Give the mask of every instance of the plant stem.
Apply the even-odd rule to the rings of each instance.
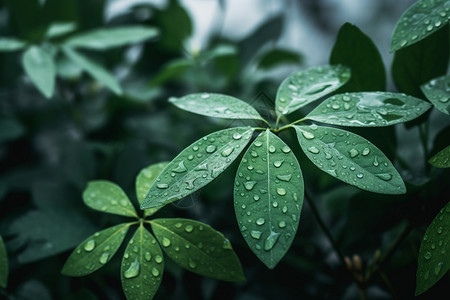
[[[294,125],[295,125],[304,121],[308,119],[305,118],[301,118],[303,119],[300,119],[289,124],[282,127],[278,129],[276,129],[276,132],[281,132],[279,131],[285,130],[293,126]]]

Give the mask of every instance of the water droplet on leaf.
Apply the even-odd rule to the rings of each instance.
[[[133,278],[138,276],[140,271],[140,264],[137,257],[136,258],[132,263],[131,263],[129,267],[124,273],[124,277],[128,279]]]
[[[84,250],[88,252],[92,251],[95,247],[96,245],[95,240],[91,239],[92,240],[87,241],[85,245],[84,246]]]

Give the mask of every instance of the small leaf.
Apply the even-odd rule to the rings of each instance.
[[[3,241],[1,235],[0,237],[0,287],[6,288],[7,287],[8,275],[8,259],[7,255],[6,248]]]
[[[81,48],[99,50],[104,50],[115,47],[118,47],[141,42],[148,39],[156,37],[158,34],[158,30],[152,27],[146,26],[125,26],[106,29],[97,29],[84,33],[82,33],[68,39],[65,44],[74,48]]]
[[[266,52],[261,56],[257,67],[262,70],[268,70],[283,64],[300,64],[303,60],[301,55],[299,53],[285,49],[271,49]]]
[[[261,133],[254,141],[244,155],[238,169],[235,181],[234,200],[235,211],[242,235],[251,249],[264,264],[271,269],[275,267],[288,250],[295,236],[299,222],[301,209],[303,204],[304,190],[303,178],[299,164],[295,156],[284,142],[268,130]]]
[[[52,55],[49,51],[42,47],[38,46],[33,46],[28,48],[23,55],[22,62],[24,68],[26,73],[30,79],[39,90],[46,98],[50,98],[53,96],[54,90],[56,72],[56,68],[53,59]]]
[[[45,34],[47,38],[51,39],[52,38],[56,38],[62,36],[71,32],[75,31],[77,27],[75,23],[71,22],[63,22],[61,23],[52,23],[47,30],[46,34]]]
[[[176,157],[169,164],[159,176],[149,190],[141,206],[141,209],[156,207],[167,204],[180,199],[196,191],[213,180],[223,172],[237,157],[248,143],[255,129],[248,127],[236,127],[215,132],[198,140],[185,149]]]
[[[85,204],[93,209],[103,212],[125,216],[129,216],[138,218],[137,214],[132,204],[127,196],[119,186],[109,181],[98,180],[89,182],[87,187],[83,193],[83,199]]]
[[[149,189],[156,179],[167,166],[170,162],[162,162],[155,164],[151,165],[146,168],[142,169],[136,178],[136,192],[137,198],[139,205],[141,205]],[[146,209],[144,212],[144,217],[149,216],[153,214],[162,207],[156,207],[154,208]]]
[[[156,237],[169,257],[182,267],[190,271],[204,276],[226,281],[246,281],[238,258],[234,252],[229,241],[219,232],[207,225],[203,223],[187,219],[156,219],[151,221],[151,226]]]
[[[7,52],[19,50],[24,48],[27,42],[14,38],[1,37],[0,40],[0,52]]]
[[[76,247],[67,260],[63,267],[61,274],[69,276],[84,276],[90,274],[104,266],[114,255],[120,246],[128,231],[130,223],[123,223],[100,231],[89,237]]]
[[[169,100],[171,103],[184,110],[207,116],[230,119],[254,119],[263,120],[259,113],[252,106],[241,100],[227,95],[207,93],[200,93],[196,94],[192,94],[179,98],[170,98]]]
[[[85,56],[77,52],[73,49],[66,47],[62,47],[63,51],[68,58],[78,65],[87,72],[93,77],[97,80],[103,84],[109,89],[118,95],[122,95],[122,90],[118,81],[114,77],[109,74],[107,70],[100,65],[93,61],[89,59]]]
[[[428,110],[431,106],[429,103],[414,97],[399,93],[383,92],[363,92],[359,93],[348,93],[335,95],[325,100],[306,116],[307,119],[313,120],[324,123],[336,125],[358,127],[373,127],[388,126],[412,120],[418,117]]]
[[[430,288],[446,274],[450,267],[450,257],[448,254],[450,251],[450,201],[439,212],[427,229],[420,245],[418,260],[418,267],[416,275],[416,285],[415,296],[421,294]]]
[[[424,94],[438,110],[450,116],[450,75],[442,76],[443,77],[436,78],[421,86],[421,89]]]
[[[450,2],[443,0],[420,0],[415,3],[404,12],[395,26],[391,41],[390,51],[393,52],[408,46],[424,39],[446,25],[448,21],[447,13],[450,8]]]
[[[156,293],[162,280],[164,268],[163,254],[155,239],[148,230],[144,228],[142,222],[126,247],[121,266],[121,279],[123,290],[128,300],[152,299]]]
[[[450,146],[447,146],[447,147],[439,152],[431,158],[430,159],[428,162],[435,167],[440,168],[449,168],[450,166]]]
[[[350,78],[350,69],[340,65],[330,66],[329,64],[324,66],[314,67],[294,73],[285,79],[281,84],[277,92],[276,99],[276,111],[277,115],[286,115],[334,91],[346,83]]]
[[[341,129],[312,125],[310,126],[294,126],[300,145],[307,156],[318,168],[332,176],[342,181],[368,191],[384,194],[404,194],[406,190],[403,180],[397,171],[381,150],[365,139],[353,133]]]

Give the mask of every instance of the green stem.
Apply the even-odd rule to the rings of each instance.
[[[279,115],[276,120],[275,127],[275,131],[279,130],[278,129],[279,122],[282,116],[283,115]]]
[[[308,119],[307,118],[304,118],[300,119],[289,124],[282,127],[278,129],[276,129],[276,132],[281,132],[279,131],[285,130],[293,126],[294,125],[295,125],[304,121]]]

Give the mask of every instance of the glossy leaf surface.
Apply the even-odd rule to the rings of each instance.
[[[334,128],[313,125],[309,126],[294,126],[300,145],[307,156],[318,168],[332,176],[342,181],[355,186],[364,190],[385,194],[404,194],[406,190],[403,180],[392,164],[382,152],[378,148],[368,141],[360,136],[344,130]]]
[[[276,111],[277,115],[286,115],[334,91],[346,83],[350,78],[350,69],[346,67],[339,65],[332,66],[326,65],[311,68],[294,73],[288,77],[283,81],[278,89],[276,97]]]
[[[163,255],[161,250],[155,239],[145,227],[141,224],[136,231],[126,247],[121,266],[121,275],[122,287],[128,300],[152,299],[156,293],[162,280],[164,269]]]
[[[147,167],[140,171],[140,172],[136,178],[136,185],[135,183],[137,199],[140,206],[141,205],[149,189],[156,179],[167,166],[170,162],[161,162]],[[144,212],[144,217],[149,216],[155,213],[161,207],[156,207],[154,208],[146,209]]]
[[[320,122],[335,125],[361,127],[373,127],[388,126],[412,120],[423,114],[431,107],[429,103],[414,97],[399,93],[383,92],[363,92],[359,93],[346,93],[333,96],[325,100],[306,116],[306,118]]]
[[[415,294],[418,295],[424,292],[434,285],[434,284],[446,274],[450,267],[450,257],[448,254],[450,251],[450,201],[439,212],[427,229],[421,243],[418,259],[418,267],[416,277],[416,289]]]
[[[33,83],[38,89],[46,98],[50,98],[53,96],[54,90],[56,72],[56,68],[51,53],[47,50],[41,47],[37,46],[33,46],[28,48],[23,55],[22,62],[24,68],[26,73],[30,79]]]
[[[271,269],[275,267],[288,250],[295,236],[299,222],[303,202],[304,190],[303,179],[299,163],[289,147],[279,138],[268,130],[261,133],[254,141],[244,155],[237,172],[235,180],[234,199],[235,212],[242,235],[251,249],[264,264]]]
[[[23,41],[15,38],[0,37],[0,51],[2,52],[6,52],[19,50],[24,48],[26,44],[27,43]]]
[[[54,23],[50,25],[46,33],[46,37],[51,39],[52,38],[56,38],[67,34],[76,30],[77,27],[75,23],[69,22],[62,22],[60,23]]]
[[[222,234],[209,226],[203,223],[187,219],[157,219],[151,221],[151,226],[156,237],[169,257],[182,267],[190,271],[204,276],[226,281],[246,281],[238,258],[234,252],[230,243]]]
[[[170,98],[169,100],[171,103],[184,110],[203,115],[212,117],[216,117],[230,119],[257,119],[261,120],[262,118],[255,108],[243,101],[233,97],[221,94],[205,93],[189,94],[181,98]]]
[[[432,34],[447,24],[448,20],[448,12],[450,9],[450,3],[446,0],[420,0],[415,3],[403,13],[396,25],[392,37],[390,51],[392,52],[408,46],[417,42]]]
[[[127,196],[119,186],[109,181],[99,180],[89,182],[87,187],[83,193],[83,200],[86,205],[94,209],[102,212],[126,216],[137,217],[135,209]]]
[[[122,95],[122,90],[117,80],[106,70],[100,65],[93,61],[89,59],[85,56],[68,47],[63,47],[63,50],[66,56],[76,64],[80,66],[84,70],[101,83],[105,85],[109,89],[118,95]]]
[[[4,245],[2,237],[0,235],[0,287],[6,288],[7,287],[8,277],[8,259],[5,245]]]
[[[63,267],[62,272],[63,275],[72,276],[84,276],[90,274],[104,266],[114,255],[123,241],[130,225],[131,224],[120,224],[100,231],[89,237],[76,247],[67,260]]]
[[[447,146],[446,148],[442,150],[432,157],[430,159],[428,162],[435,167],[442,168],[449,168],[450,166],[450,146]]]
[[[120,27],[105,29],[97,29],[86,33],[82,33],[68,39],[65,43],[67,45],[76,48],[81,48],[99,50],[104,50],[115,47],[124,46],[130,44],[141,42],[148,39],[156,37],[158,34],[158,30],[152,27],[136,26],[123,26],[125,27]]]
[[[156,207],[178,200],[194,192],[209,183],[222,173],[237,157],[248,143],[255,129],[248,127],[236,127],[215,132],[204,137],[196,141],[181,152],[178,156],[173,159],[156,180],[149,190],[141,206],[141,209]]]
[[[421,89],[424,94],[432,103],[438,110],[450,116],[450,75],[446,75],[448,76],[443,76],[432,80],[425,84],[421,86]]]

